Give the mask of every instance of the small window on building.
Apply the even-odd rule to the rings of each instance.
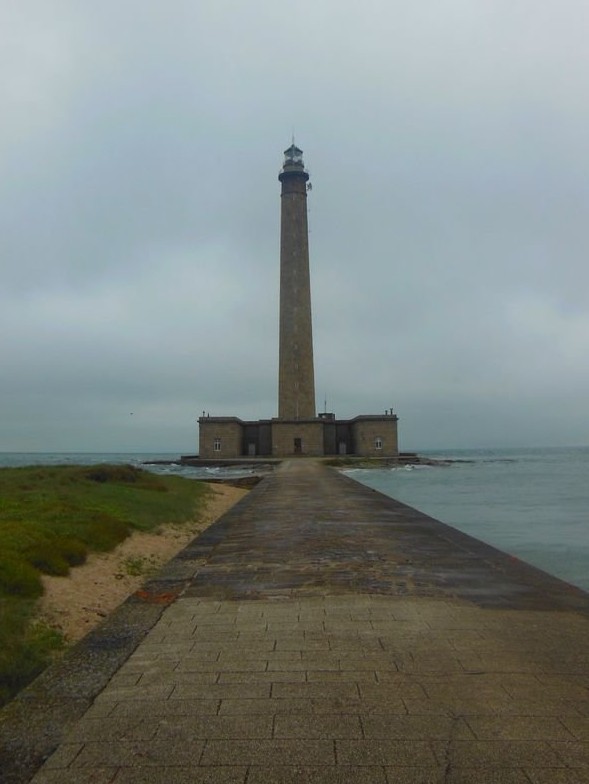
[[[381,437],[376,437],[374,441],[374,446],[376,450],[379,450],[383,448],[383,441]]]
[[[221,451],[221,438],[215,438],[214,441],[214,446],[213,444],[214,451],[219,452]]]

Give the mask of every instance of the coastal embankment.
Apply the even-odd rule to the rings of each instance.
[[[223,482],[213,490],[196,519],[179,524],[164,523],[154,532],[134,532],[110,552],[90,554],[85,563],[72,569],[66,577],[42,575],[43,595],[39,601],[37,618],[63,635],[68,644],[78,641],[99,624],[120,604],[206,528],[244,496],[247,491],[241,484],[237,487]]]
[[[0,655],[0,706],[29,682],[69,644],[87,633],[130,593],[241,496],[246,491],[228,486],[211,487],[201,482],[190,482],[176,476],[158,476],[128,465],[95,464],[87,466],[76,465],[13,467],[0,470]]]

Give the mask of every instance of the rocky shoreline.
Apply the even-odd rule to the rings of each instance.
[[[216,478],[203,477],[202,480],[211,483],[233,483],[238,486],[254,486],[247,483],[256,478],[261,477],[273,471],[285,458],[253,458],[245,457],[238,459],[201,459],[195,455],[187,455],[174,460],[159,460],[145,461],[143,465],[177,465],[208,468],[226,468],[250,470],[255,470],[255,474],[246,477]],[[468,463],[472,460],[449,458],[434,458],[422,456],[416,453],[402,452],[396,457],[387,457],[383,458],[354,456],[334,456],[313,458],[333,467],[340,468],[356,467],[361,468],[376,468],[411,465],[446,466],[456,463]],[[291,459],[304,459],[296,456]],[[237,485],[238,479],[242,483]]]

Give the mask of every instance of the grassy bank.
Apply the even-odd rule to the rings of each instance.
[[[177,477],[159,477],[131,466],[95,466],[67,466],[0,469],[0,706],[7,701],[47,665],[64,644],[59,634],[34,621],[36,599],[42,594],[41,573],[66,576],[71,567],[83,563],[90,551],[109,551],[135,530],[150,531],[165,523],[196,519],[209,491],[206,485]]]

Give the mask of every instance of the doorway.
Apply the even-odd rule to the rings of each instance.
[[[300,438],[294,438],[294,454],[302,454],[302,439]]]

